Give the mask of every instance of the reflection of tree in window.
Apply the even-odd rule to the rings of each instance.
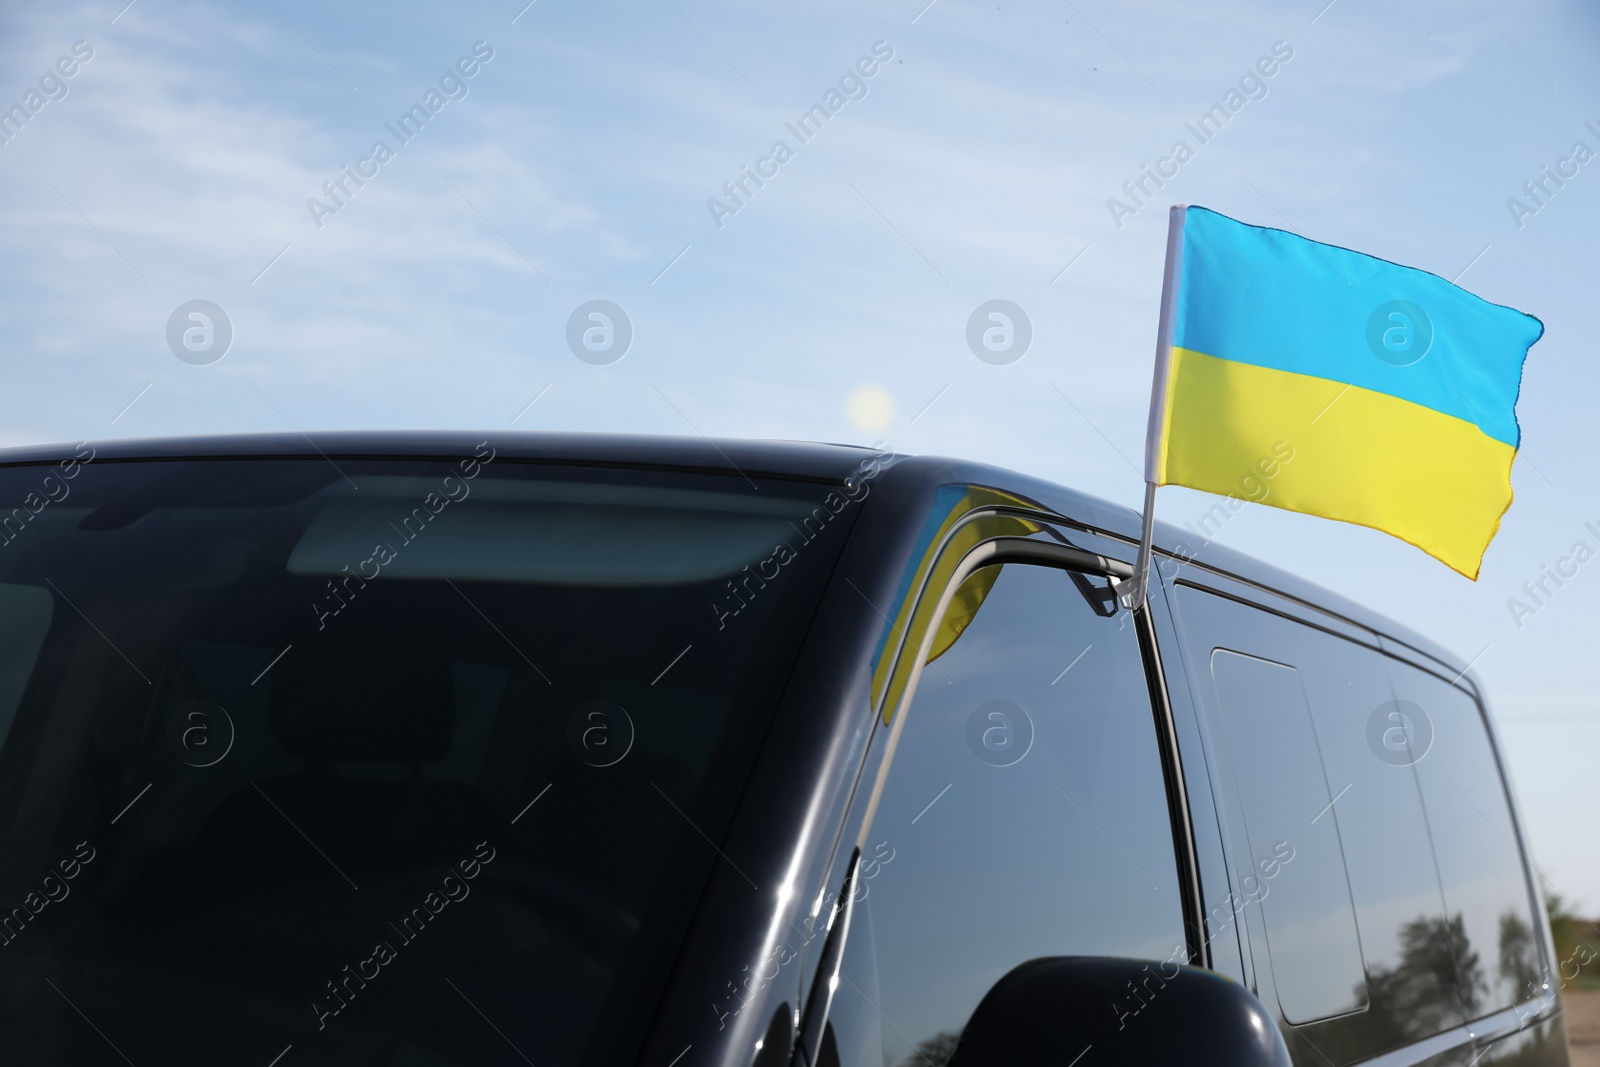
[[[1462,915],[1447,919],[1421,918],[1408,922],[1400,930],[1400,964],[1392,968],[1376,967],[1368,974],[1366,986],[1370,998],[1373,1029],[1382,1031],[1391,1045],[1442,1031],[1452,1022],[1434,991],[1439,988],[1454,990],[1462,1011],[1475,1018],[1487,985],[1478,953],[1470,946]]]
[[[1514,991],[1514,1000],[1519,1002],[1537,995],[1540,983],[1540,977],[1532,926],[1514,911],[1508,911],[1500,916],[1499,937],[1499,973],[1501,981],[1509,985]]]

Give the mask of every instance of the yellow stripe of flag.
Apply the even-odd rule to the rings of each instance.
[[[1367,526],[1397,536],[1429,552],[1465,576],[1476,578],[1483,553],[1512,501],[1510,470],[1516,449],[1486,435],[1473,424],[1391,395],[1325,379],[1216,358],[1184,348],[1174,348],[1169,372],[1167,421],[1157,482],[1214,492],[1235,492],[1242,479],[1254,475],[1266,486],[1267,495],[1257,502]],[[1271,479],[1261,478],[1263,461],[1279,468]]]

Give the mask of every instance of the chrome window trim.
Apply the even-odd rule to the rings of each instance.
[[[1364,1067],[1409,1067],[1445,1053],[1470,1046],[1486,1049],[1496,1042],[1556,1017],[1560,1012],[1555,994],[1548,991],[1543,997],[1509,1008],[1472,1022],[1359,1062]],[[1531,1003],[1539,1007],[1530,1013],[1523,1010]]]

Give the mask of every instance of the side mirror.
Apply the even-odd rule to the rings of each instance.
[[[1112,958],[1056,957],[1033,960],[1016,967],[991,988],[973,1014],[950,1061],[950,1067],[1026,1067],[1033,1064],[1070,1067],[1092,1049],[1082,1067],[1292,1067],[1286,1044],[1268,1010],[1248,989],[1214,972],[1187,966]]]

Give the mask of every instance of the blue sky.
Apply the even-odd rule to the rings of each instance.
[[[0,11],[0,107],[18,103],[81,40],[94,52],[0,151],[0,306],[7,323],[0,444],[206,432],[477,426],[894,442],[899,451],[961,455],[1039,474],[1136,507],[1168,202],[1185,201],[1433,271],[1548,324],[1524,374],[1516,501],[1475,585],[1406,545],[1365,530],[1251,506],[1227,522],[1220,539],[1397,617],[1475,661],[1490,689],[1538,862],[1554,888],[1600,912],[1600,854],[1587,813],[1600,739],[1600,663],[1592,652],[1600,608],[1600,562],[1588,563],[1519,628],[1506,602],[1581,541],[1600,551],[1600,484],[1593,462],[1593,254],[1600,228],[1600,161],[1586,163],[1533,214],[1516,218],[1506,202],[1583,140],[1600,151],[1600,72],[1593,62],[1600,12],[1578,2],[1312,0],[1270,4],[926,2],[727,4],[699,1],[394,4],[375,11],[306,0],[217,3],[115,0]],[[235,335],[225,359],[200,367],[175,359],[164,336],[169,314],[193,298],[221,305]],[[568,315],[591,298],[622,306],[634,329],[626,357],[603,367],[578,360],[565,343]],[[967,316],[992,298],[1016,302],[1033,323],[1030,350],[1009,366],[982,362],[966,347]],[[408,144],[386,130],[481,41],[494,53]],[[1185,129],[1277,46],[1292,54],[1205,145]],[[879,43],[893,53],[804,144],[787,129]],[[1183,138],[1195,151],[1150,205],[1116,219],[1106,203]],[[320,228],[306,203],[381,140],[395,152]],[[730,216],[706,205],[781,139],[794,153]],[[1211,499],[1168,488],[1158,513],[1179,523],[1199,517]]]

